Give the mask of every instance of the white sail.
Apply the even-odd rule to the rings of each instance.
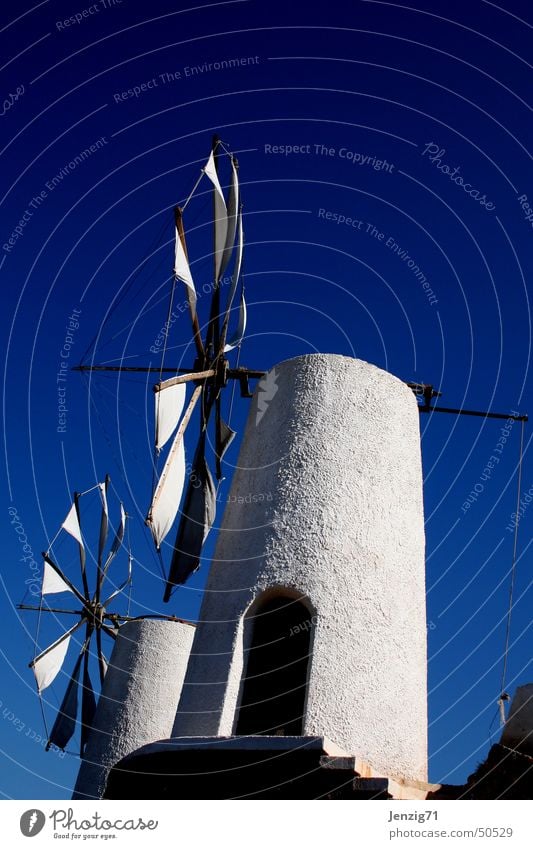
[[[83,548],[83,543],[80,526],[75,504],[73,504],[61,527],[77,540],[77,541]]]
[[[154,494],[151,507],[147,518],[157,550],[169,531],[177,513],[184,485],[186,473],[183,434],[180,427],[176,435]]]
[[[242,217],[242,211],[240,211],[238,216],[237,229],[237,250],[235,264],[232,277],[232,281],[228,297],[226,318],[228,317],[231,310],[241,271],[243,254],[244,240]]]
[[[120,504],[120,522],[118,527],[110,550],[107,557],[104,567],[104,574],[107,574],[109,567],[119,550],[123,542],[126,525],[126,515],[122,501]]]
[[[244,243],[243,225],[242,216],[242,209],[238,216],[238,230],[237,253],[236,264],[235,262],[234,278],[236,281],[239,279],[241,271],[243,253]]]
[[[231,309],[235,293],[241,272],[244,242],[242,218],[242,210],[239,214],[238,225],[237,252],[234,271],[232,281],[228,302],[228,316]],[[247,319],[247,308],[244,294],[244,290],[241,295],[238,324],[236,331],[228,341],[224,348],[224,353],[228,353],[240,344],[245,334]]]
[[[102,504],[102,508],[106,518],[108,518],[108,507],[107,502],[106,487],[105,483],[98,483],[98,490],[99,488]]]
[[[244,293],[242,291],[241,296],[238,325],[234,334],[225,346],[224,352],[229,352],[239,345],[244,337],[246,328],[247,318],[247,308]]]
[[[160,388],[155,394],[155,429],[156,433],[155,444],[156,450],[158,453],[171,437],[181,417],[185,403],[186,391],[186,383],[165,386],[166,381],[160,384]]]
[[[122,501],[120,504],[120,522],[111,548],[109,557],[111,558],[115,556],[119,549],[122,544],[124,536],[126,524],[126,515]]]
[[[103,676],[105,679],[109,665],[107,658],[102,654],[100,658],[101,667],[102,667]]]
[[[102,509],[100,527],[98,558],[98,565],[101,566],[104,549],[106,544],[109,524],[109,520],[106,488],[107,490],[107,479],[105,483],[98,483],[98,487],[100,494],[102,505]]]
[[[217,173],[215,165],[214,155],[212,151],[204,170],[205,174],[209,177],[215,189],[214,197],[215,227],[215,276],[217,281],[220,276],[223,262],[227,236],[228,226],[228,222],[226,205],[223,193]]]
[[[215,164],[214,154],[212,150],[203,172],[207,175],[213,184],[219,196],[224,203],[224,207],[225,205],[224,197],[223,193],[218,176]]]
[[[186,254],[179,233],[177,225],[175,231],[175,256],[174,273],[177,278],[184,282],[187,287],[188,293],[188,299],[193,315],[196,313],[196,304],[197,298],[195,286],[190,269]]]
[[[227,230],[225,247],[224,249],[220,274],[223,275],[230,260],[235,245],[235,241],[237,230],[239,206],[239,185],[237,169],[232,159],[232,177],[227,206]]]
[[[51,567],[49,563],[45,561],[44,566],[43,578],[41,594],[43,595],[64,592],[72,592],[71,588],[61,576]]]
[[[38,688],[39,694],[51,684],[59,672],[64,661],[69,646],[70,638],[70,634],[52,648],[41,655],[33,661],[32,665]]]

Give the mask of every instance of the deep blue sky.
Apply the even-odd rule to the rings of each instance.
[[[533,229],[519,200],[525,194],[533,207],[531,153],[531,13],[526,2],[452,4],[428,0],[411,7],[382,2],[264,3],[253,0],[196,5],[191,11],[164,0],[100,4],[47,1],[8,7],[3,13],[2,46],[2,244],[5,442],[2,652],[0,731],[4,759],[0,792],[12,798],[68,798],[78,764],[76,757],[45,753],[34,737],[44,731],[29,662],[36,619],[15,609],[32,575],[11,521],[15,508],[33,554],[44,549],[68,510],[71,490],[89,488],[108,471],[130,514],[136,566],[132,610],[197,617],[207,565],[163,609],[161,580],[143,523],[151,486],[152,380],[94,378],[91,407],[85,379],[68,374],[66,432],[58,433],[57,377],[67,321],[74,308],[81,311],[70,360],[77,363],[98,333],[95,361],[127,357],[130,364],[160,361],[150,350],[164,321],[172,254],[172,206],[186,197],[207,155],[214,130],[238,154],[244,198],[249,331],[240,362],[259,369],[300,353],[319,351],[359,356],[407,380],[434,382],[449,407],[527,411],[531,386],[529,281],[532,270]],[[463,782],[499,734],[495,717],[500,686],[513,537],[506,527],[515,507],[519,425],[513,427],[495,468],[467,512],[462,508],[500,440],[502,423],[437,415],[421,417],[426,510],[431,781]],[[532,508],[521,521],[507,689],[532,679],[529,612]],[[189,207],[190,250],[198,286],[210,281],[208,205],[204,194]],[[189,323],[182,317],[172,328],[168,361],[191,363]],[[439,159],[485,197],[484,204],[470,196],[428,157],[439,149]],[[101,139],[95,152],[51,189],[47,185],[80,152]],[[387,240],[407,252],[431,283],[432,303],[411,269]],[[45,711],[50,720],[65,682],[46,690]],[[64,568],[76,578],[76,561],[67,539],[60,551]],[[533,467],[526,449],[521,493],[533,486]],[[41,633],[43,645],[61,632],[63,621],[49,622]],[[248,403],[236,398],[232,424],[242,426]],[[209,71],[209,63],[247,58],[240,67]],[[105,317],[133,275],[135,279],[107,322]],[[60,22],[85,9],[88,15],[68,27]],[[288,156],[271,151],[275,145],[301,148]],[[23,232],[10,246],[8,240],[26,214]],[[363,222],[357,227],[336,223],[341,215]],[[228,454],[228,476],[239,449],[236,443]],[[144,85],[139,97],[123,97],[124,91]],[[369,163],[372,157],[391,166],[378,170]]]

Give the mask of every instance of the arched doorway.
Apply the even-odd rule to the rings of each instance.
[[[242,694],[235,734],[240,735],[278,735],[289,736],[302,734],[307,685],[307,673],[310,653],[312,621],[310,612],[302,602],[290,597],[278,595],[267,599],[256,607],[247,621],[251,628],[251,636],[242,686]]]

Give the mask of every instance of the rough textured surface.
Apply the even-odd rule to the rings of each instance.
[[[501,744],[506,747],[516,749],[529,755],[533,755],[533,682],[517,688],[511,704],[510,712],[501,737]]]
[[[312,651],[303,734],[327,737],[344,750],[361,758],[386,775],[426,780],[427,749],[425,576],[422,483],[418,410],[413,394],[400,380],[365,362],[335,355],[309,355],[281,363],[257,386],[212,565],[182,696],[172,736],[225,736],[234,732],[243,667],[250,636],[250,606],[266,591],[288,590],[307,601],[312,625]]]
[[[127,623],[121,627],[111,658],[102,693],[99,700],[94,725],[80,769],[73,798],[102,798],[108,773],[111,766],[136,749],[144,745],[169,736],[181,690],[194,634],[194,626],[179,622],[152,620],[140,620]]]

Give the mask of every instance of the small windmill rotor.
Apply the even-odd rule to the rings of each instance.
[[[103,684],[107,668],[107,660],[104,653],[102,639],[103,634],[116,639],[120,621],[129,618],[107,611],[107,605],[131,583],[132,552],[128,552],[128,564],[126,578],[118,585],[113,586],[107,598],[104,590],[110,567],[124,543],[127,516],[121,502],[119,523],[108,554],[104,558],[109,528],[109,520],[107,496],[109,479],[107,475],[105,481],[83,495],[98,489],[102,505],[96,565],[95,592],[90,592],[86,566],[86,549],[81,529],[80,494],[76,493],[70,510],[54,540],[64,531],[77,541],[79,552],[82,591],[78,588],[55,562],[51,554],[53,542],[43,554],[44,566],[40,604],[38,608],[22,604],[18,608],[73,615],[79,617],[78,621],[30,662],[36,679],[39,696],[55,679],[63,667],[72,636],[81,628],[85,629],[83,641],[58,712],[48,739],[47,750],[52,744],[63,750],[74,734],[77,722],[81,719],[81,741],[80,754],[83,754],[96,709],[96,699],[89,668],[91,642],[95,637],[100,684]],[[61,609],[43,604],[45,597],[69,591],[79,603],[79,609]],[[80,709],[79,702],[80,682],[82,687]]]

